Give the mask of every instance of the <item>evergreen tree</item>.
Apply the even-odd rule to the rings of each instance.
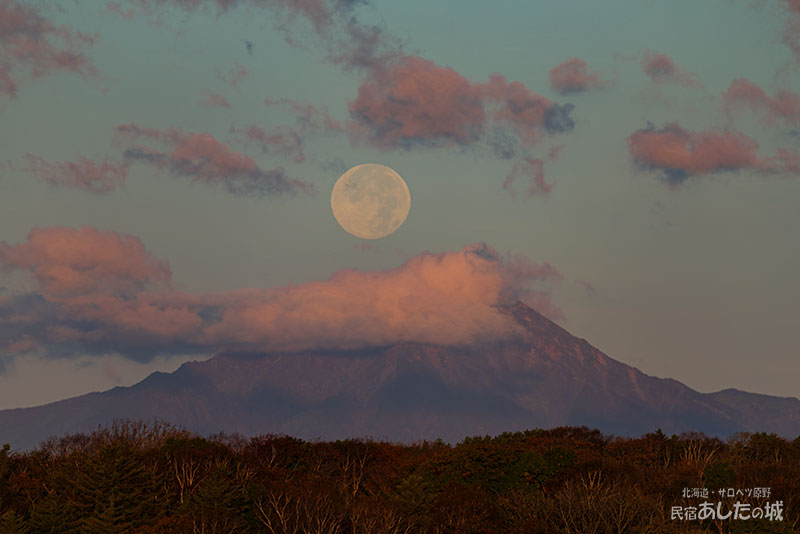
[[[221,467],[212,472],[202,483],[198,490],[192,494],[190,499],[186,504],[185,508],[193,518],[193,525],[196,531],[213,533],[220,532],[234,532],[241,533],[248,532],[249,508],[247,500],[243,494],[242,488],[233,483],[228,469]]]
[[[0,517],[0,534],[28,534],[30,531],[24,523],[21,517],[13,510],[9,510]]]
[[[38,500],[34,505],[28,525],[32,533],[39,534],[80,534],[79,521],[80,507],[66,495],[60,495],[53,492]]]
[[[76,497],[82,503],[84,514],[81,524],[81,531],[90,534],[125,532],[143,525],[154,524],[162,513],[156,499],[157,494],[153,476],[142,466],[140,457],[136,450],[126,442],[117,441],[103,446],[94,454],[88,457],[83,469],[79,470],[73,484]]]

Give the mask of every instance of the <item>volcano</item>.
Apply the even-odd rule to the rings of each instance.
[[[287,434],[305,439],[329,440],[362,437],[401,442],[440,439],[454,443],[468,436],[561,426],[587,426],[618,436],[635,436],[660,429],[668,434],[690,431],[725,437],[736,432],[771,432],[787,437],[800,436],[800,400],[748,393],[732,389],[702,394],[675,380],[652,377],[609,357],[519,301],[502,310],[523,334],[512,339],[458,346],[405,343],[364,349],[257,353],[221,353],[206,361],[186,363],[172,373],[155,372],[139,383],[35,407],[0,411],[0,443],[10,443],[15,450],[31,449],[49,436],[88,431],[117,419],[161,419],[199,433]]]

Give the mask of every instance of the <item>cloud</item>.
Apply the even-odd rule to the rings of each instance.
[[[43,181],[51,185],[77,188],[88,192],[102,194],[111,192],[124,184],[128,169],[128,164],[115,162],[107,159],[100,163],[94,161],[87,158],[81,158],[76,162],[63,162],[49,163],[39,156],[29,154],[25,156],[27,163],[27,169]]]
[[[17,245],[0,244],[0,266],[29,274],[36,285],[33,293],[14,295],[0,301],[0,335],[14,342],[4,344],[3,353],[37,349],[51,355],[76,355],[118,353],[144,362],[161,354],[229,350],[261,350],[352,349],[406,342],[453,345],[493,340],[519,334],[516,325],[497,307],[522,298],[550,317],[560,317],[561,311],[551,302],[547,288],[562,277],[553,266],[516,255],[502,256],[485,244],[469,245],[456,252],[418,254],[396,268],[378,272],[343,269],[324,281],[264,289],[248,289],[212,294],[190,294],[172,290],[169,266],[149,255],[138,238],[87,228],[52,227],[32,231],[27,241]]]
[[[249,157],[231,149],[208,133],[186,133],[179,129],[160,130],[140,127],[133,122],[115,127],[117,142],[127,144],[124,154],[126,161],[143,161],[170,172],[175,175],[189,177],[193,180],[212,185],[220,185],[233,195],[252,196],[300,192],[313,192],[313,186],[306,182],[288,177],[281,167],[264,171]],[[140,138],[163,148],[156,148],[135,144]]]
[[[545,181],[544,166],[546,159],[527,157],[516,162],[508,174],[503,184],[503,188],[509,192],[513,199],[516,195],[516,190],[514,186],[521,177],[527,178],[527,185],[525,192],[527,196],[542,195],[548,195],[552,189],[553,186]],[[551,162],[557,160],[563,148],[563,145],[556,145],[549,148],[546,160]]]
[[[561,95],[585,91],[594,88],[602,87],[604,83],[597,72],[589,73],[587,69],[587,65],[585,61],[578,58],[571,58],[552,68],[549,72],[549,78],[551,87]]]
[[[329,38],[327,43],[328,53],[327,60],[334,64],[340,65],[344,70],[351,70],[358,71],[373,75],[389,63],[405,55],[403,51],[403,45],[399,39],[391,34],[383,27],[358,23],[355,17],[351,17],[338,31],[339,36],[335,38]]]
[[[236,62],[232,68],[226,73],[217,72],[218,77],[230,85],[235,87],[245,79],[249,74],[249,70],[243,65],[237,62]]]
[[[520,82],[510,82],[500,74],[492,74],[486,84],[470,81],[451,68],[405,53],[403,42],[380,25],[365,24],[359,21],[355,8],[367,2],[348,0],[314,0],[294,2],[288,0],[240,1],[232,0],[214,3],[209,0],[137,0],[147,10],[168,4],[188,12],[216,5],[219,16],[234,7],[244,5],[273,10],[276,29],[285,32],[286,40],[293,45],[302,45],[296,39],[310,33],[296,27],[307,23],[313,37],[327,52],[326,61],[363,76],[356,97],[349,104],[350,120],[335,121],[324,109],[301,110],[299,102],[284,99],[267,103],[288,105],[298,117],[296,124],[266,127],[258,124],[231,129],[245,143],[258,143],[265,152],[279,153],[298,163],[306,161],[305,142],[310,135],[346,132],[352,146],[366,144],[385,149],[408,149],[422,147],[472,147],[486,149],[504,159],[527,157],[529,150],[545,136],[569,131],[574,128],[571,103],[562,105],[534,93]],[[238,63],[231,72],[220,77],[235,85],[245,74],[246,68]],[[162,158],[147,151],[139,150],[129,155],[155,163]]]
[[[436,147],[475,145],[484,135],[489,126],[506,126],[512,129],[525,145],[535,144],[543,135],[572,130],[574,123],[569,115],[572,108],[569,104],[562,106],[530,91],[521,82],[509,82],[500,74],[492,74],[487,83],[473,83],[454,70],[416,56],[402,56],[375,71],[362,82],[358,89],[358,96],[348,104],[354,124],[351,130],[351,137],[365,140],[371,144],[383,148],[411,148],[419,146]]]
[[[36,78],[50,74],[55,71],[68,71],[87,75],[94,74],[95,68],[85,54],[85,49],[93,44],[94,38],[80,32],[73,32],[62,26],[56,26],[40,14],[38,8],[24,5],[14,0],[0,0],[0,92],[10,97],[16,96],[18,84],[14,77],[19,75]]]
[[[135,295],[149,285],[169,283],[172,274],[166,264],[157,260],[147,252],[138,238],[100,231],[90,227],[75,229],[67,227],[51,227],[44,229],[35,229],[29,234],[27,242],[14,246],[0,243],[0,265],[7,269],[17,269],[29,272],[35,279],[41,295],[51,301],[67,297],[72,298],[90,294]]]
[[[269,106],[282,106],[288,108],[295,116],[295,125],[278,125],[268,129],[255,125],[239,128],[232,128],[231,133],[238,134],[240,139],[247,143],[255,143],[260,146],[263,151],[269,153],[279,153],[289,158],[296,163],[302,163],[307,159],[304,151],[306,139],[313,135],[325,135],[346,130],[346,126],[342,123],[333,119],[325,107],[320,107],[290,99],[266,99],[265,104]]]
[[[516,194],[513,188],[514,183],[522,176],[527,177],[528,185],[525,192],[529,195],[548,195],[552,188],[552,184],[545,183],[544,168],[544,160],[536,158],[525,158],[515,164],[507,176],[502,187],[511,193],[513,198]]]
[[[17,94],[17,85],[7,69],[0,67],[0,94],[4,94],[10,97],[15,97]]]
[[[414,56],[406,56],[391,64],[371,78],[366,79],[358,88],[358,97],[349,103],[349,110],[354,120],[362,127],[372,143],[384,147],[400,147],[407,148],[417,144],[470,144],[476,142],[482,133],[487,117],[482,94],[479,88],[451,68],[441,67],[430,61]]]
[[[127,20],[132,20],[135,15],[135,11],[132,9],[124,10],[118,3],[114,2],[108,2],[105,8],[104,13],[113,14],[117,15]]]
[[[651,125],[644,129],[637,130],[627,138],[628,145],[631,157],[636,166],[644,170],[660,172],[665,180],[675,188],[693,176],[747,170],[769,173],[781,173],[800,174],[797,151],[779,148],[773,156],[766,158],[759,158],[758,153],[759,145],[755,140],[741,133],[729,131],[692,132],[684,129],[675,122],[658,129]]]
[[[200,101],[200,105],[202,106],[211,108],[218,107],[230,108],[230,104],[224,96],[214,93],[207,95],[204,99]]]
[[[723,96],[724,108],[729,113],[740,108],[748,108],[760,114],[765,122],[770,123],[777,121],[783,121],[790,125],[800,125],[800,94],[784,91],[777,92],[774,97],[768,96],[764,90],[754,83],[744,78],[739,78],[732,81]]]
[[[641,63],[643,72],[656,83],[672,83],[685,86],[699,88],[704,86],[690,74],[678,68],[673,59],[664,54],[656,53],[645,51],[644,56]]]
[[[276,30],[283,33],[285,41],[292,46],[299,47],[308,45],[303,40],[309,35],[327,51],[327,60],[347,70],[370,69],[398,53],[402,48],[400,41],[381,26],[360,23],[355,12],[356,8],[369,3],[362,0],[150,0],[135,0],[136,4],[152,23],[164,25],[163,8],[170,7],[189,13],[215,8],[217,16],[222,16],[232,9],[241,6],[270,11],[269,16]],[[238,78],[233,70],[229,75],[223,75],[229,82]],[[252,53],[252,42],[244,40],[248,53]]]
[[[785,20],[785,24],[783,38],[784,43],[789,47],[793,54],[796,62],[800,64],[800,0],[783,0],[783,5],[787,12],[787,16]]]

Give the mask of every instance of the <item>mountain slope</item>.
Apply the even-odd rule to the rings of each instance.
[[[308,439],[333,439],[368,436],[398,441],[442,438],[453,442],[469,435],[564,425],[586,425],[616,435],[638,435],[660,428],[665,432],[699,431],[723,437],[738,431],[764,431],[792,437],[800,435],[800,400],[727,390],[703,395],[676,381],[652,377],[610,358],[520,302],[504,311],[523,328],[525,334],[514,340],[456,347],[405,344],[354,351],[309,351],[300,353],[220,354],[207,361],[187,363],[173,373],[155,373],[136,385],[85,395],[38,407],[0,411],[0,443],[9,442],[16,449],[29,449],[48,436],[88,430],[117,418],[161,418],[204,434],[226,431],[246,434],[285,433]]]

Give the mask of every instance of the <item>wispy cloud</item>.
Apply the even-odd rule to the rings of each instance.
[[[31,154],[26,154],[27,169],[43,181],[51,185],[75,188],[89,192],[102,194],[111,192],[124,185],[128,170],[128,163],[114,162],[108,158],[101,162],[82,157],[75,162],[57,162],[51,163],[38,156]]]
[[[645,51],[641,64],[643,72],[652,80],[657,83],[669,83],[681,85],[688,87],[700,88],[704,85],[691,74],[679,68],[671,57],[665,54],[655,53],[649,51]]]
[[[557,92],[562,95],[586,91],[591,89],[603,87],[607,83],[602,81],[599,72],[589,72],[585,61],[578,58],[571,58],[552,68],[548,73],[551,87]]]
[[[772,98],[758,85],[744,78],[739,78],[732,81],[723,96],[725,111],[731,113],[743,108],[752,110],[760,114],[763,120],[768,123],[782,121],[789,125],[800,125],[800,94],[787,91],[778,91]]]
[[[206,107],[213,108],[217,107],[230,108],[230,104],[226,98],[219,94],[213,93],[208,95],[200,101],[200,105]]]
[[[313,184],[288,177],[282,168],[262,169],[249,157],[230,148],[209,133],[188,133],[178,129],[161,130],[142,127],[134,123],[116,126],[117,143],[127,146],[123,154],[126,161],[141,161],[166,170],[173,174],[211,185],[218,185],[234,195],[253,196],[301,192],[313,192]],[[149,145],[139,145],[138,140],[148,141]]]
[[[85,52],[94,42],[95,38],[84,33],[74,32],[63,26],[57,26],[42,15],[37,7],[20,3],[15,0],[0,0],[0,92],[11,97],[16,95],[19,85],[19,78],[36,78],[48,75],[57,71],[65,71],[88,75],[95,74],[95,67]]]

